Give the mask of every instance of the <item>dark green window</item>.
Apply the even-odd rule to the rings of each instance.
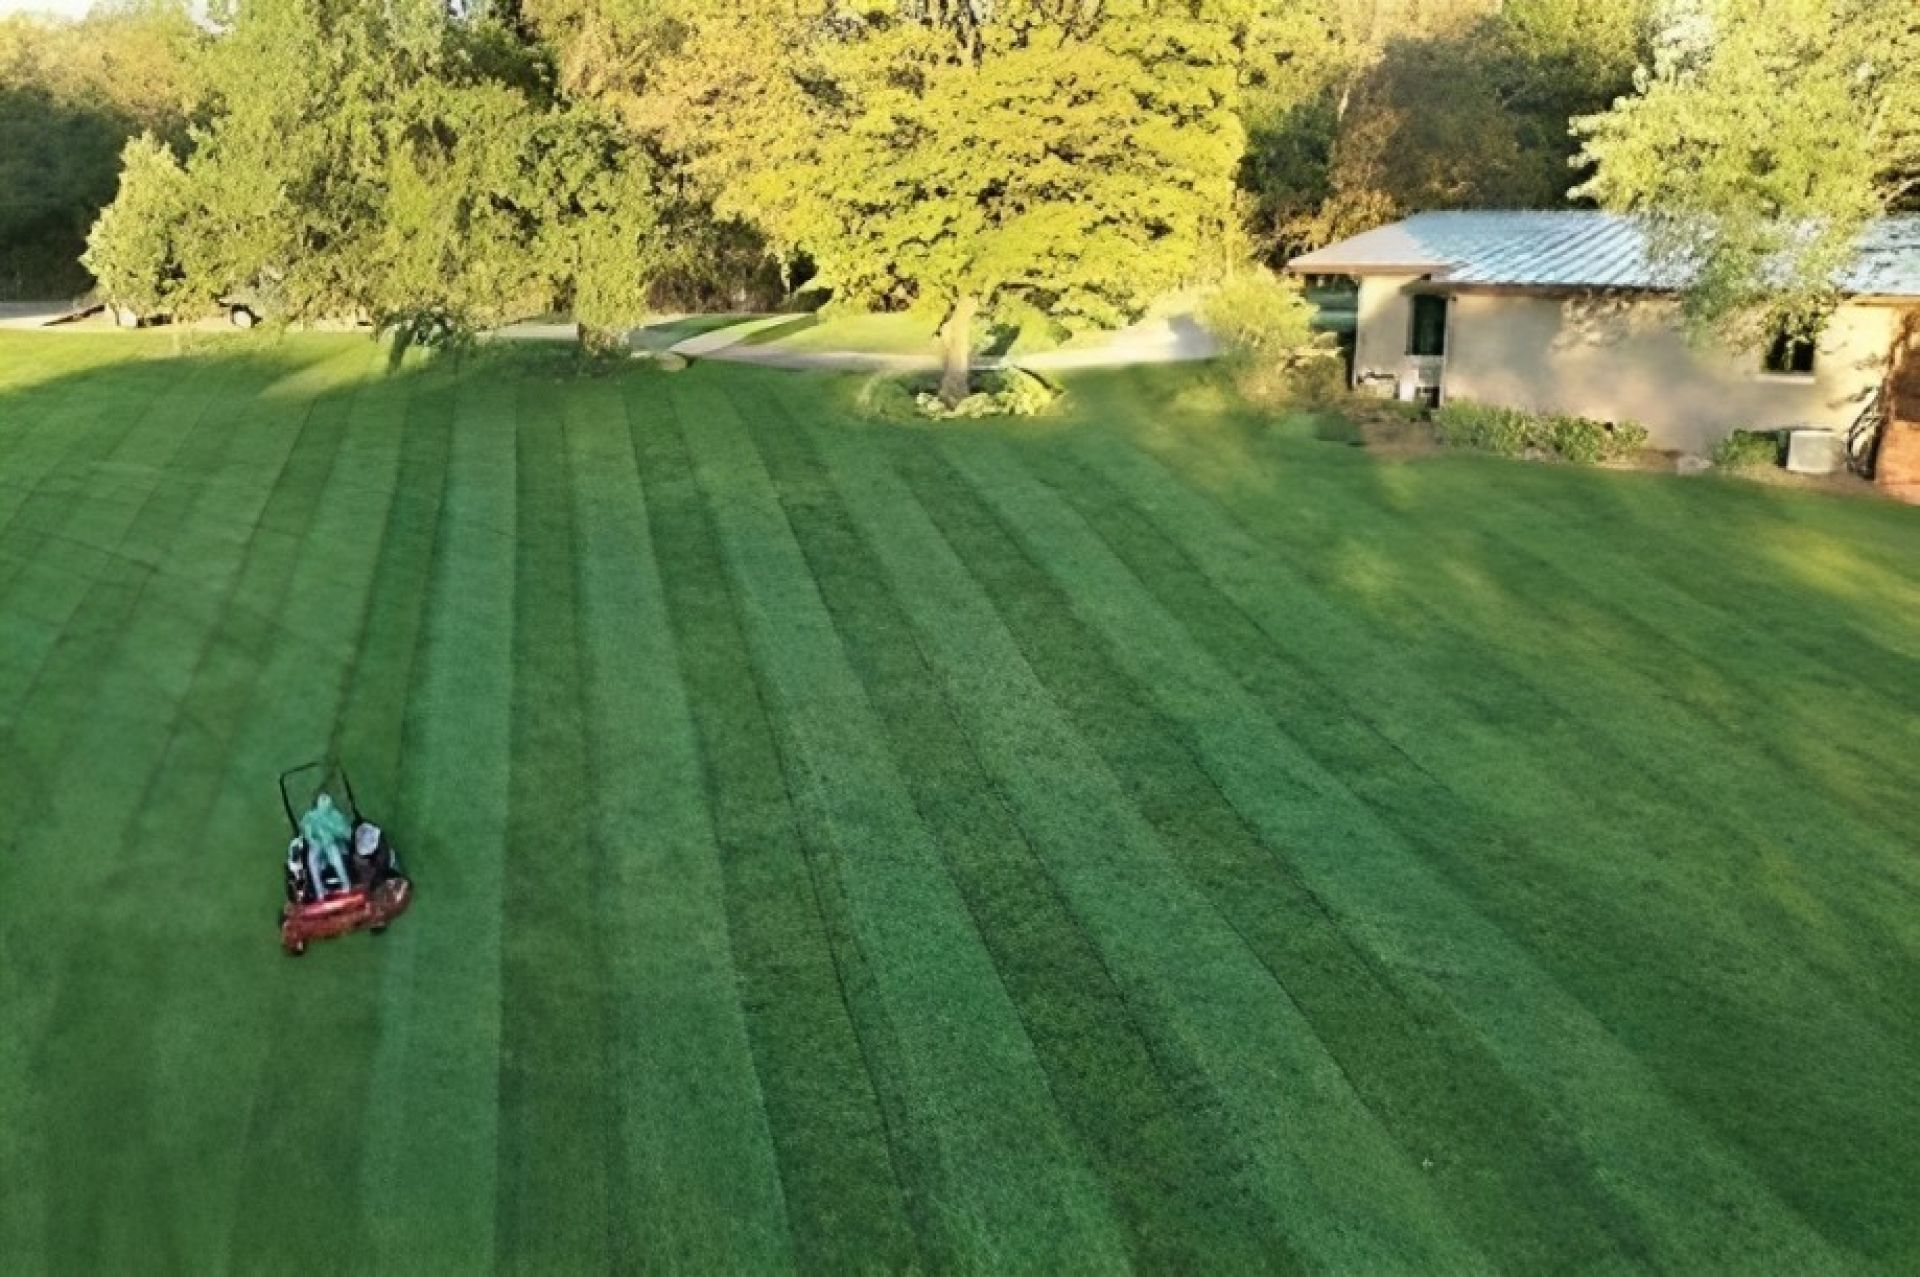
[[[1795,375],[1811,375],[1815,372],[1816,348],[1814,340],[1782,331],[1776,337],[1766,353],[1764,367],[1768,373]]]
[[[1446,352],[1447,299],[1441,296],[1417,295],[1413,298],[1412,321],[1408,353],[1414,356],[1444,356]]]

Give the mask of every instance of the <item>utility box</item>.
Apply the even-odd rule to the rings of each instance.
[[[1790,472],[1806,475],[1826,475],[1836,473],[1845,468],[1846,456],[1844,442],[1839,433],[1832,429],[1793,429],[1789,434],[1786,467]]]

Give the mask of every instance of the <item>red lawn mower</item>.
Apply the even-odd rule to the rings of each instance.
[[[400,868],[397,855],[383,829],[362,817],[345,770],[329,760],[318,760],[286,771],[279,778],[280,793],[293,835],[286,859],[286,902],[280,914],[281,944],[289,956],[303,955],[308,943],[366,930],[378,935],[411,904],[412,884]],[[316,777],[305,808],[297,813],[289,782],[312,772]],[[333,787],[336,781],[344,806],[336,798]]]

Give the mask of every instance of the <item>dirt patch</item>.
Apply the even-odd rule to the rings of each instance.
[[[1436,455],[1445,451],[1430,422],[1385,418],[1355,423],[1367,452],[1387,457],[1406,458]]]

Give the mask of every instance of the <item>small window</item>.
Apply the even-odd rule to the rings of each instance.
[[[1412,319],[1408,353],[1413,356],[1440,357],[1446,354],[1447,301],[1445,297],[1430,295],[1417,295],[1413,298]]]
[[[1766,353],[1763,366],[1766,372],[1774,374],[1807,376],[1815,373],[1816,345],[1812,339],[1783,331],[1777,335]]]

